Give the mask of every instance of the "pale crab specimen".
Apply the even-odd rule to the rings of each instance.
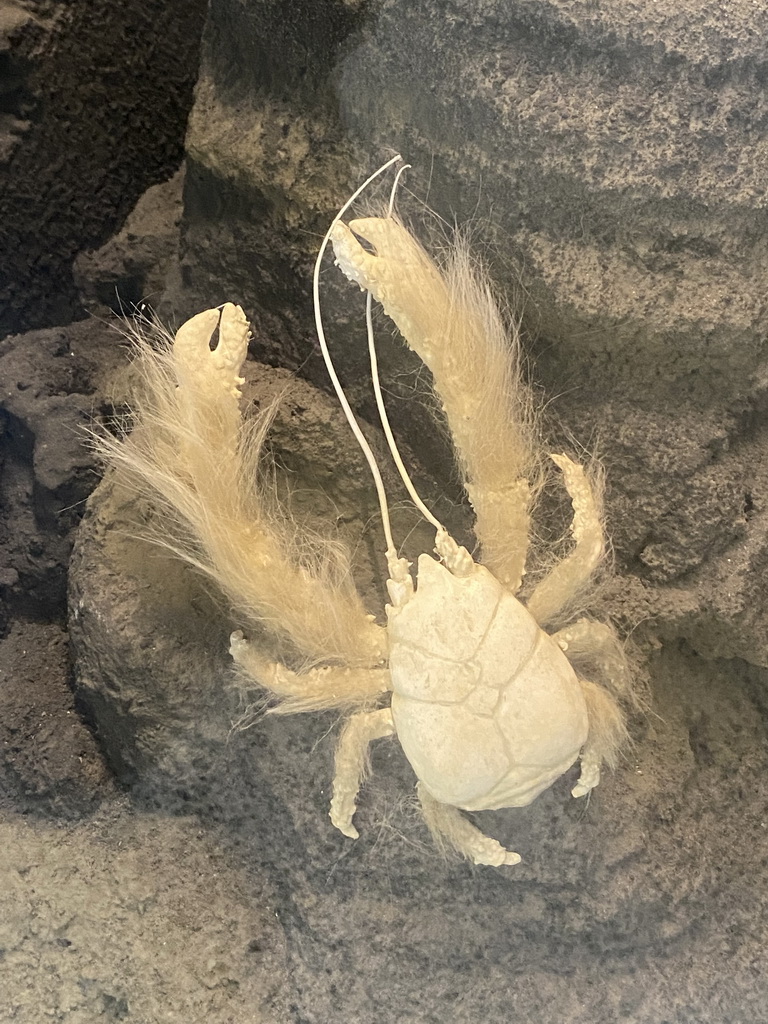
[[[242,309],[232,304],[204,311],[185,323],[166,347],[138,346],[145,388],[135,407],[136,427],[128,440],[102,442],[108,458],[128,471],[167,514],[167,545],[209,575],[228,598],[237,617],[290,642],[294,668],[268,658],[260,646],[234,631],[229,651],[241,672],[280,699],[281,713],[339,706],[349,713],[338,742],[330,817],[342,834],[357,838],[353,818],[372,740],[396,735],[418,779],[416,792],[432,833],[477,864],[512,865],[521,858],[481,832],[460,812],[526,806],[580,759],[580,775],[571,794],[584,797],[598,784],[602,762],[613,764],[627,733],[621,703],[632,696],[623,650],[611,626],[582,617],[565,626],[569,607],[583,608],[583,597],[605,553],[599,478],[564,454],[552,455],[573,505],[571,551],[544,574],[523,603],[519,598],[531,533],[531,509],[542,475],[537,429],[521,374],[516,335],[510,336],[485,281],[461,246],[443,271],[390,211],[388,215],[344,222],[342,217],[365,186],[395,161],[378,170],[341,209],[324,240],[315,269],[315,301],[318,332],[335,389],[372,469],[381,505],[389,577],[385,627],[377,623],[354,590],[347,564],[336,557],[300,558],[285,523],[274,516],[257,484],[256,462],[269,419],[244,423],[240,408],[241,373],[250,331]],[[430,371],[453,438],[474,515],[481,562],[456,542],[422,503],[404,468],[387,420],[377,377],[370,300],[377,300]],[[319,304],[319,268],[329,239],[342,272],[367,292],[367,325],[377,403],[392,454],[413,499],[436,530],[435,554],[420,554],[416,582],[394,546],[379,469],[346,401],[327,351]],[[550,636],[543,628],[554,622],[561,627]]]

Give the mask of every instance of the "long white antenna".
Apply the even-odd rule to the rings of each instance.
[[[364,181],[340,209],[331,223],[322,241],[315,264],[313,278],[313,298],[316,328],[323,358],[336,394],[354,435],[364,454],[372,474],[378,497],[387,547],[387,556],[390,572],[394,574],[394,566],[400,562],[407,566],[404,560],[398,560],[392,536],[386,495],[380,471],[372,451],[362,432],[344,392],[335,370],[327,344],[320,308],[319,283],[321,264],[334,227],[361,193],[378,177],[403,158],[398,154],[384,164]]]
[[[438,532],[446,532],[443,526],[427,507],[419,495],[405,467],[393,434],[383,398],[380,381],[372,317],[372,294],[368,292],[366,300],[366,320],[368,347],[374,392],[380,419],[391,454],[402,480],[412,499],[422,514],[435,528]],[[387,216],[392,218],[396,195],[402,175],[412,165],[404,164],[398,170],[391,190]]]
[[[400,180],[405,171],[411,168],[411,164],[403,164],[398,170],[392,186],[387,214],[388,218],[392,217],[394,209],[396,195]]]
[[[446,532],[444,527],[428,508],[419,495],[405,467],[395,440],[383,399],[378,371],[378,364],[375,345],[372,315],[372,295],[368,291],[366,303],[366,321],[371,372],[376,402],[381,422],[392,457],[405,486],[414,502],[422,514],[435,528],[439,532]]]

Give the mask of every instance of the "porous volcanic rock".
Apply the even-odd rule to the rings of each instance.
[[[0,88],[0,334],[65,324],[82,314],[72,275],[72,261],[82,249],[99,246],[111,236],[146,188],[173,175],[182,160],[184,133],[198,65],[201,32],[206,9],[204,0],[162,3],[146,0],[117,4],[104,0],[1,0],[0,5],[0,60],[4,76]]]
[[[236,609],[225,608],[193,571],[135,536],[152,514],[144,497],[127,491],[112,473],[92,496],[77,541],[70,572],[70,633],[75,655],[77,696],[88,707],[111,765],[139,800],[176,812],[195,811],[229,832],[255,875],[274,885],[276,913],[285,931],[291,994],[290,1021],[326,1024],[349,1018],[367,1024],[437,1021],[506,1023],[511,1013],[546,1024],[608,1024],[619,1017],[647,1024],[737,1021],[759,1024],[767,996],[765,864],[768,732],[765,672],[738,661],[707,662],[679,643],[667,645],[650,658],[654,711],[633,723],[635,746],[615,773],[608,773],[587,804],[569,796],[573,771],[527,808],[473,815],[482,828],[522,854],[522,865],[496,870],[441,859],[415,807],[413,774],[395,739],[374,745],[371,778],[362,791],[356,821],[362,837],[353,843],[335,831],[328,820],[333,745],[339,722],[335,714],[258,718],[245,733],[232,728],[243,710],[226,651],[230,629],[240,626]],[[337,455],[320,491],[297,475],[292,486],[316,512],[339,493],[353,499],[365,478],[324,395],[303,384],[278,429],[305,468],[314,466],[313,445],[321,438]],[[381,554],[358,549],[359,584],[371,608],[380,612],[372,569]],[[347,529],[361,527],[359,509],[347,504]]]
[[[253,351],[265,361],[295,368],[322,384],[324,374],[314,346],[309,284],[314,251],[333,213],[373,166],[400,150],[413,166],[399,200],[403,214],[440,242],[441,222],[470,224],[498,285],[522,320],[536,380],[547,399],[553,448],[569,437],[599,448],[608,468],[608,521],[619,565],[628,578],[621,597],[627,630],[650,618],[669,636],[682,636],[708,656],[738,656],[768,666],[768,616],[759,583],[768,557],[768,494],[765,481],[768,287],[764,80],[768,12],[758,4],[690,0],[673,8],[646,0],[621,5],[495,0],[481,4],[388,2],[293,4],[289,16],[278,0],[257,4],[218,0],[211,6],[187,144],[188,164],[177,309],[186,314],[228,298],[242,302],[258,324]],[[380,357],[388,393],[402,400],[392,415],[425,463],[445,470],[451,460],[433,440],[420,404],[410,401],[421,367],[398,347],[388,344],[385,329]],[[334,340],[358,407],[371,411],[362,383],[367,372],[356,319],[360,306],[326,274],[326,306],[338,314]],[[373,190],[383,202],[389,185]]]
[[[292,1021],[504,1024],[512,1018],[545,1024],[762,1024],[768,999],[768,902],[766,901],[768,612],[763,587],[768,541],[764,41],[768,14],[759,4],[685,0],[673,8],[650,1],[584,4],[580,0],[212,2],[188,141],[180,268],[165,301],[183,316],[226,299],[243,303],[255,325],[253,351],[318,383],[323,375],[313,335],[310,264],[335,210],[367,172],[399,149],[414,166],[401,193],[403,214],[440,240],[438,220],[472,222],[496,285],[521,317],[533,380],[546,402],[546,428],[554,451],[575,440],[601,452],[608,477],[607,520],[614,539],[619,581],[603,600],[647,653],[653,700],[648,714],[633,723],[635,748],[586,805],[569,798],[570,777],[560,781],[529,808],[476,816],[482,827],[523,856],[514,870],[477,869],[438,858],[412,804],[414,780],[396,742],[378,744],[360,805],[360,840],[351,843],[327,822],[334,716],[264,717],[245,733],[230,733],[240,710],[226,654],[228,632],[241,624],[193,573],[130,538],[145,503],[109,478],[91,500],[70,572],[72,634],[79,695],[89,706],[113,766],[124,778],[162,804],[169,802],[214,816],[243,843],[255,871],[267,872],[279,892],[293,987]],[[321,489],[343,495],[341,524],[368,486],[322,397],[312,391],[300,402],[302,415],[278,425],[280,457],[299,459],[294,481],[307,496],[318,483],[311,467],[330,467]],[[381,367],[398,435],[443,484],[451,475],[448,449],[419,400],[421,368],[382,330]],[[335,349],[357,408],[370,411],[359,316],[362,300],[330,274],[322,275]],[[381,609],[374,539],[360,550],[360,584],[373,608]],[[348,524],[352,533],[368,514],[356,512]]]

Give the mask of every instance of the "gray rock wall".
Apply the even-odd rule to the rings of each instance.
[[[403,1],[293,6],[287,16],[281,3],[243,5],[221,0],[212,6],[189,137],[182,267],[185,312],[232,297],[256,313],[256,349],[261,357],[324,379],[314,349],[308,288],[312,256],[332,213],[370,169],[398,150],[413,164],[402,206],[434,239],[447,224],[470,222],[499,286],[522,317],[535,377],[549,406],[553,446],[566,434],[599,447],[609,471],[609,523],[620,565],[628,580],[620,597],[628,629],[651,615],[669,635],[683,635],[705,654],[737,656],[768,666],[768,623],[757,584],[766,558],[766,296],[768,281],[766,250],[764,48],[768,17],[759,5],[663,4],[493,3],[415,4]],[[364,377],[359,335],[343,336],[351,297],[329,289],[328,305],[341,313],[336,338],[349,381]],[[409,395],[402,375],[415,372],[412,360],[385,345],[382,359],[391,392]],[[419,412],[408,402],[392,413],[412,439],[431,437]],[[444,469],[450,463],[435,445],[421,449],[426,461]]]
[[[554,449],[568,438],[600,446],[609,480],[608,514],[620,575],[605,604],[644,647],[652,708],[632,723],[634,746],[585,807],[567,795],[572,779],[563,779],[528,808],[478,815],[481,826],[522,853],[523,864],[508,870],[475,869],[437,858],[411,800],[414,778],[395,741],[377,745],[357,819],[362,837],[353,844],[335,833],[327,818],[334,727],[331,716],[259,720],[248,733],[228,735],[238,708],[224,647],[238,612],[221,608],[193,574],[130,540],[130,521],[144,506],[109,480],[92,499],[70,574],[71,624],[79,694],[94,715],[113,767],[151,801],[199,810],[240,842],[254,874],[265,873],[275,886],[293,994],[289,1020],[314,1024],[446,1021],[675,1024],[763,1023],[768,995],[765,811],[768,631],[763,585],[766,556],[766,469],[763,52],[768,16],[757,4],[543,2],[242,3],[213,0],[189,136],[179,275],[163,301],[180,315],[227,300],[241,302],[253,318],[256,355],[320,381],[308,283],[318,241],[336,209],[368,171],[398,149],[414,164],[401,200],[405,214],[438,240],[442,228],[424,204],[449,223],[470,221],[495,279],[520,314]],[[365,476],[336,429],[325,399],[304,383],[301,402],[277,425],[278,446],[303,479],[332,488],[347,527],[361,525]],[[414,367],[382,330],[382,361],[396,426],[428,468],[450,488],[449,448],[413,401]],[[367,411],[356,309],[329,272],[324,278],[336,352],[359,406]],[[374,569],[381,541],[373,527],[361,560],[369,606],[380,613]]]
[[[82,313],[72,278],[72,261],[83,248],[99,245],[113,234],[143,191],[170,176],[182,161],[185,120],[197,71],[200,35],[206,6],[203,0],[169,4],[155,0],[117,4],[103,0],[51,3],[46,0],[1,0],[0,11],[0,334],[64,324]]]

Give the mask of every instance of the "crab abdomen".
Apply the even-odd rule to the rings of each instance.
[[[480,565],[471,577],[455,577],[427,555],[419,560],[418,590],[409,603],[390,615],[390,668],[393,689],[392,712],[398,738],[417,776],[436,800],[469,810],[527,805],[576,761],[587,736],[587,710],[577,677],[557,644],[541,630],[525,608]]]

